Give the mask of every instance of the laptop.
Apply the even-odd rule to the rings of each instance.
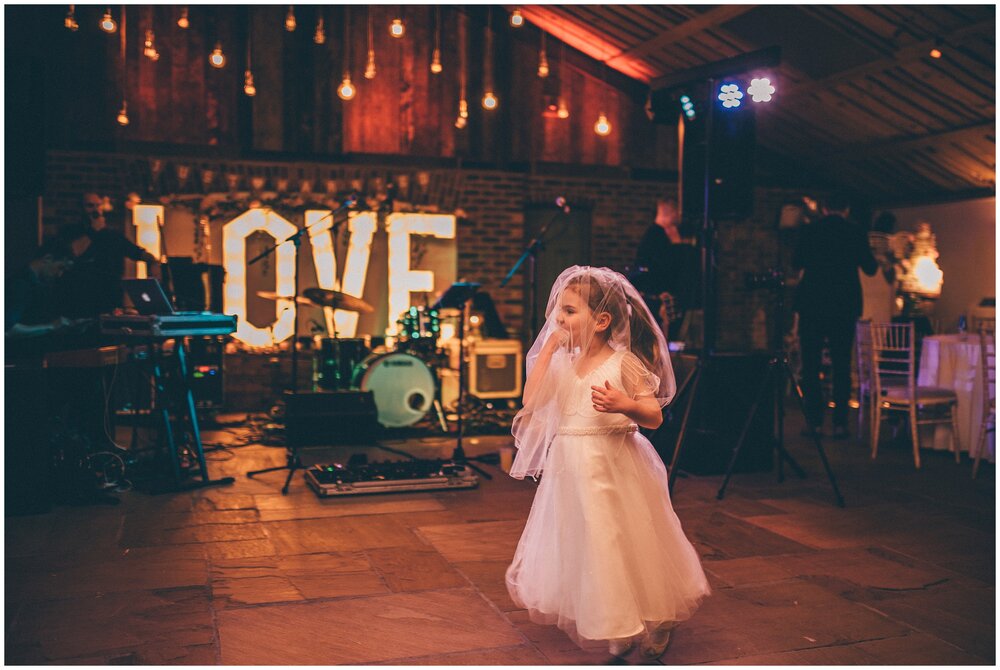
[[[139,314],[144,316],[157,315],[173,315],[177,313],[173,308],[158,280],[154,278],[146,278],[142,279],[126,279],[122,280],[123,287]]]

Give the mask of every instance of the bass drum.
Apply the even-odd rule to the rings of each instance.
[[[355,368],[354,386],[363,391],[372,391],[380,424],[388,428],[410,426],[423,418],[431,407],[435,397],[435,386],[434,377],[429,367],[419,357],[400,352],[373,354]]]

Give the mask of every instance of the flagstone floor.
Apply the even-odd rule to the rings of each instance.
[[[508,596],[502,579],[529,511],[536,484],[508,478],[495,466],[482,466],[494,476],[475,489],[319,500],[297,475],[287,496],[280,493],[284,472],[246,479],[245,471],[284,462],[284,449],[255,445],[209,454],[212,477],[235,475],[235,485],[155,496],[135,491],[121,494],[120,506],[56,507],[50,514],[5,518],[5,662],[9,664],[305,664],[486,665],[608,664],[609,654],[580,651],[558,628],[533,624]],[[735,475],[723,500],[714,499],[721,477],[688,477],[677,480],[673,503],[688,535],[701,555],[714,592],[693,618],[678,628],[662,664],[993,664],[995,660],[995,469],[988,465],[973,482],[968,460],[958,465],[945,453],[925,452],[923,470],[914,470],[907,445],[885,445],[874,463],[857,441],[826,443],[848,505],[836,508],[814,452],[798,435],[793,414],[789,421],[789,449],[809,474],[777,483],[771,473]],[[426,457],[450,454],[452,441],[426,440],[397,446]],[[465,446],[470,455],[494,450],[508,438],[482,438]],[[313,463],[350,455],[334,449],[306,452]]]

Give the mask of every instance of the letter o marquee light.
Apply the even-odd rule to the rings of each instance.
[[[246,239],[257,231],[267,233],[277,241],[285,240],[298,231],[296,226],[271,210],[253,209],[240,215],[225,225],[223,229],[223,262],[226,274],[224,294],[224,313],[238,316],[237,329],[233,336],[252,346],[263,347],[282,341],[292,336],[296,314],[296,306],[291,299],[275,300],[276,320],[269,328],[256,327],[247,320],[246,258]],[[275,289],[278,294],[291,296],[294,292],[294,275],[296,259],[296,247],[291,242],[279,245],[275,251],[276,285]]]

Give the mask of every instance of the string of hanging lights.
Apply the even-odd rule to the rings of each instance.
[[[372,11],[372,6],[369,5],[367,11],[367,45],[368,43],[366,68],[364,74],[365,79],[370,80],[374,79],[376,75],[376,69],[374,43],[374,35]]]
[[[350,40],[348,39],[349,15],[350,7],[345,5],[344,28],[344,38],[343,42],[344,48],[344,58],[343,79],[337,91],[339,97],[344,101],[348,101],[354,98],[356,93],[356,88],[352,83],[350,77]]]
[[[463,11],[458,20],[459,101],[455,127],[462,130],[468,123],[468,17]],[[125,6],[121,8],[120,23],[116,21],[110,6],[105,9],[99,22],[100,29],[107,33],[121,32],[122,104],[116,121],[123,126],[129,124],[126,88],[126,65]],[[492,11],[487,10],[484,49],[482,107],[489,112],[499,108],[499,100],[494,90]],[[556,104],[549,102],[546,113],[561,119],[569,119],[570,111],[563,91],[563,83],[567,75],[565,43],[560,42]],[[348,101],[356,97],[357,89],[351,80],[350,70],[349,7],[345,7],[343,76],[336,93],[342,100]],[[436,5],[433,16],[434,32],[430,71],[435,75],[443,72],[441,41],[443,26],[441,7]],[[367,9],[367,59],[363,77],[371,81],[376,75],[373,11],[370,4]],[[243,91],[249,98],[257,94],[252,65],[252,21],[248,15],[247,47]],[[553,71],[548,58],[547,33],[540,30],[540,37],[537,76],[547,78]],[[151,8],[150,26],[145,32],[142,54],[156,62],[161,55],[156,46],[156,38]],[[606,112],[607,98],[602,94],[600,111],[593,127],[596,134],[604,138],[614,130]],[[216,40],[209,57],[209,64],[217,70],[225,67],[227,60],[220,40]],[[404,37],[406,29],[401,6],[389,24],[390,35],[395,38]],[[318,45],[326,44],[325,18],[319,7],[312,41]],[[76,5],[69,5],[63,24],[67,30],[77,31]],[[289,5],[285,16],[284,27],[288,32],[296,31],[297,25],[294,6]],[[178,27],[187,30],[190,26],[189,6],[179,7]],[[525,22],[518,7],[509,15],[511,28],[522,28]],[[607,89],[606,73],[602,67],[601,85]]]
[[[244,80],[244,93],[249,97],[255,97],[257,90],[254,81],[252,70],[252,29],[253,31],[252,19],[248,11],[247,43],[246,64],[246,68]]]
[[[441,17],[440,6],[435,6],[435,43],[432,55],[432,60],[430,66],[431,73],[436,74],[440,74],[443,69],[441,61],[441,51],[440,47],[441,29]]]
[[[318,9],[319,14],[313,38],[313,42],[318,45],[323,45],[326,41],[326,36],[324,24],[324,19],[322,15],[323,10],[321,6]]]
[[[129,125],[130,122],[127,111],[127,66],[126,33],[125,27],[126,19],[126,8],[122,5],[121,12],[120,53],[121,66],[122,72],[121,76],[122,98],[122,105],[120,109],[116,120],[123,127]],[[110,17],[110,7],[106,15]]]
[[[106,33],[113,33],[117,30],[118,26],[112,16],[110,7],[108,7],[99,23],[99,27]]]
[[[492,12],[487,9],[486,46],[484,52],[484,94],[482,100],[482,104],[483,108],[489,111],[495,110],[498,106],[499,102],[493,91],[492,42],[492,29],[491,24]]]
[[[75,32],[79,29],[79,25],[76,20],[75,15],[75,5],[70,4],[68,12],[64,19],[64,27],[74,32]]]
[[[454,124],[456,128],[460,130],[466,127],[469,115],[468,111],[467,92],[467,27],[466,23],[467,17],[463,14],[459,16],[458,28],[459,50],[459,74],[460,94],[458,108],[458,115]]]
[[[403,37],[405,34],[405,25],[402,18],[402,13],[400,9],[400,15],[392,19],[389,28],[389,32],[391,36],[398,39]]]

